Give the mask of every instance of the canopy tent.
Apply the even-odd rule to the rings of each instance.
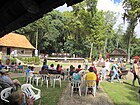
[[[139,59],[139,56],[134,56],[133,59]]]

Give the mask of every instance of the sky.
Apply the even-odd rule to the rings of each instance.
[[[113,27],[117,28],[118,25],[122,23],[124,24],[124,31],[125,29],[126,31],[127,25],[126,23],[125,25],[122,18],[122,14],[124,13],[124,8],[123,10],[122,4],[123,0],[98,0],[97,7],[99,10],[108,11],[108,10],[118,13],[119,15],[117,19],[117,22],[115,26]],[[66,11],[70,11],[73,9],[71,7],[67,7],[66,3],[65,5],[62,6],[57,8],[56,10],[58,10],[62,12]],[[140,24],[138,24],[138,25],[135,29],[135,33],[136,31],[137,37],[139,37],[140,39]]]

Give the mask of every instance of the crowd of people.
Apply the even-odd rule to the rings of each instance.
[[[109,60],[108,59],[103,62],[102,63],[101,69],[97,69],[96,65],[97,67],[97,62],[95,60],[92,62],[92,66],[88,68],[88,72],[85,73],[85,71],[87,67],[87,65],[85,65],[85,68],[81,68],[81,65],[77,65],[79,66],[76,68],[72,65],[70,66],[69,71],[70,76],[75,80],[77,80],[81,81],[81,76],[82,78],[84,74],[85,76],[85,80],[96,80],[97,89],[100,86],[98,85],[100,80],[102,81],[103,80],[107,80],[111,83],[115,82],[114,81],[114,79],[116,79],[121,83],[124,81],[121,81],[121,77],[123,74],[123,72],[127,72],[127,74],[130,70],[132,72],[134,77],[133,78],[132,82],[132,86],[135,86],[135,82],[137,78],[139,84],[140,86],[140,72],[139,68],[140,70],[139,64],[140,66],[140,62],[136,61],[138,60],[132,60],[134,61],[129,63],[130,65],[130,69],[126,68],[126,61],[122,59],[117,61],[115,60],[114,59],[113,63],[109,62]],[[140,89],[139,91],[139,96],[140,94]]]
[[[84,61],[86,62],[84,68],[81,67],[83,66],[79,64],[77,67],[74,67],[72,64],[67,70],[67,74],[64,72],[66,72],[62,66],[63,65],[57,64],[56,68],[54,65],[54,64],[47,65],[47,63],[45,62],[43,62],[43,66],[41,68],[40,74],[42,73],[49,74],[51,69],[51,71],[54,71],[50,73],[58,74],[61,74],[63,77],[64,80],[66,74],[68,77],[72,77],[70,79],[82,81],[82,77],[83,78],[86,80],[91,80],[96,81],[96,88],[99,89],[99,85],[100,81],[104,80],[108,80],[108,78],[109,74],[111,78],[109,80],[110,83],[114,83],[113,82],[115,78],[120,82],[121,82],[120,78],[120,74],[124,71],[122,70],[126,70],[126,61],[120,60],[121,61],[116,61],[114,60],[112,64],[110,63],[108,59],[101,63],[101,69],[97,68],[97,63],[94,59],[92,62],[91,66],[88,65],[88,61]],[[16,79],[12,80],[9,74],[8,73],[8,67],[10,67],[13,71],[13,67],[15,71],[17,69],[19,70],[23,72],[24,72],[23,67],[20,62],[17,66],[16,64],[12,62],[11,65],[2,65],[1,61],[0,64],[0,84],[2,89],[9,87],[13,87],[13,89],[15,92],[10,96],[12,100],[15,96],[16,97],[20,98],[20,100],[23,100],[23,94],[22,92],[18,92],[17,90],[21,85],[21,83]],[[135,86],[135,82],[137,78],[139,84],[140,86],[140,72],[139,67],[140,63],[138,61],[134,60],[133,62],[130,62],[130,70],[133,74],[134,77],[132,81],[132,86]],[[34,68],[35,67],[29,66],[27,70],[25,71],[27,77],[28,73],[31,73],[33,76]],[[33,100],[29,98],[27,99],[30,104],[28,105],[32,105],[33,104]],[[22,101],[21,101],[17,103],[19,103],[22,104]],[[140,95],[140,91],[139,89],[139,93]],[[14,101],[13,103],[15,103]]]
[[[9,104],[12,105],[24,105],[23,102],[25,100],[24,93],[19,89],[21,86],[21,84],[18,79],[12,79],[11,73],[8,72],[11,71],[15,71],[13,72],[21,71],[23,74],[24,70],[24,69],[22,65],[20,64],[22,63],[15,64],[17,63],[12,62],[11,65],[8,61],[8,59],[5,65],[0,61],[0,91],[9,87],[12,87],[10,97],[9,95],[8,101],[9,99]],[[26,100],[28,104],[29,105],[33,105],[34,100],[28,97],[27,96]],[[30,68],[32,70],[33,68],[29,66],[29,67],[26,71],[26,72],[30,72]],[[5,105],[4,101],[0,100],[0,105]]]
[[[15,62],[11,62],[11,63],[10,65],[10,60],[8,59],[7,58],[5,66],[4,63],[3,65],[1,60],[0,62],[0,70],[4,68],[4,69],[8,69],[14,72],[24,72],[24,68],[22,64],[19,62],[18,64]]]

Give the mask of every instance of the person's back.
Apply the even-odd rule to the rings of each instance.
[[[48,69],[48,65],[43,65],[41,69],[42,70]]]
[[[10,87],[11,85],[3,81],[3,80],[0,76],[0,85],[2,89],[4,89]]]
[[[81,65],[78,65],[78,69],[77,67],[78,72],[82,70],[81,67]]]
[[[49,68],[49,69],[53,70],[57,70],[54,68],[54,64],[51,64]]]
[[[34,73],[33,69],[34,68],[29,66],[27,70],[26,71],[26,75],[27,77],[30,76],[32,77],[33,75],[33,71]]]
[[[114,63],[112,66],[112,68],[113,72],[117,72],[117,68],[118,68],[117,64]]]
[[[93,68],[91,67],[90,66],[89,71],[86,75],[85,81],[86,80],[96,80],[96,75],[93,71]]]
[[[86,78],[84,79],[89,80],[96,80],[96,74],[93,72],[89,72],[86,74]]]
[[[81,80],[81,77],[79,73],[78,74],[78,70],[76,70],[75,73],[74,72],[72,76],[74,80]]]

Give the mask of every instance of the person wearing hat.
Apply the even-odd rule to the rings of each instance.
[[[20,82],[16,79],[12,80],[9,76],[8,74],[8,70],[7,69],[4,69],[0,70],[0,77],[4,82],[9,84],[11,86],[15,87],[16,90],[18,86],[21,86]]]
[[[84,79],[89,80],[96,80],[96,74],[94,72],[93,67],[90,67],[88,70],[90,71],[86,74],[86,78]]]
[[[89,80],[96,81],[97,77],[94,70],[93,71],[93,67],[90,67],[88,70],[90,71],[86,74],[85,79],[87,82]],[[96,84],[93,83],[91,83],[87,85],[93,86]],[[90,88],[88,89],[92,91]]]

